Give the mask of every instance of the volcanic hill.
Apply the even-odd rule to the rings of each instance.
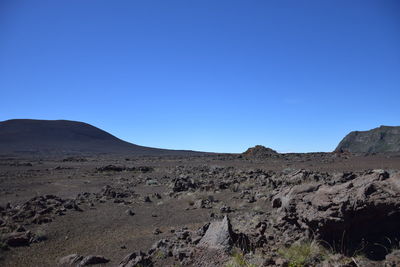
[[[188,151],[184,150],[170,150],[153,148],[141,146],[129,143],[118,138],[98,128],[86,123],[74,121],[62,120],[42,120],[20,119],[14,119],[0,122],[0,154],[52,154],[109,154],[107,153],[118,154],[151,155],[157,156],[160,155],[181,155],[198,154],[199,152]]]

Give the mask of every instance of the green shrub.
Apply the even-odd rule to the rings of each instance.
[[[232,254],[232,258],[226,265],[226,267],[255,267],[255,265],[253,264],[248,263],[244,257],[244,255],[240,252],[235,252]]]
[[[289,267],[302,267],[311,264],[315,261],[321,261],[326,258],[327,254],[326,250],[319,245],[316,241],[302,241],[304,242],[296,243],[292,244],[290,247],[286,247],[279,250],[279,253],[281,256],[289,261]]]
[[[44,241],[47,240],[47,234],[44,230],[40,229],[36,231],[35,236],[35,241],[38,242]]]

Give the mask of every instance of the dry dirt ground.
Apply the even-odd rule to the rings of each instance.
[[[117,266],[127,254],[140,251],[147,252],[157,240],[176,238],[177,232],[197,230],[208,223],[227,214],[236,232],[248,233],[247,228],[266,220],[273,212],[272,200],[279,190],[281,182],[270,186],[263,180],[275,183],[274,177],[287,177],[304,173],[303,178],[310,177],[309,173],[317,173],[322,180],[325,174],[333,176],[337,173],[354,173],[374,169],[393,171],[400,170],[400,155],[364,155],[315,153],[311,154],[291,154],[260,158],[250,158],[238,155],[217,155],[193,157],[152,157],[114,156],[62,157],[53,159],[21,157],[0,157],[0,229],[3,236],[0,266],[57,266],[61,258],[71,254],[104,256],[109,262],[98,266]],[[196,259],[186,260],[187,254],[152,256],[153,266],[196,265]],[[279,259],[277,253],[269,257],[268,262],[259,259],[257,265],[288,265],[287,259]],[[17,239],[15,244],[7,245],[7,237],[12,232],[29,233],[29,240]]]

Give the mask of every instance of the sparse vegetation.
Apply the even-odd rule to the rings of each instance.
[[[162,259],[166,257],[166,255],[163,251],[159,250],[157,250],[154,255],[155,258],[158,259]]]
[[[279,250],[279,253],[281,256],[289,261],[289,267],[302,267],[312,263],[316,261],[321,261],[327,258],[328,253],[323,247],[319,245],[317,241],[313,240],[308,240],[301,242],[292,244],[290,247],[286,247]]]
[[[43,229],[40,229],[36,231],[35,236],[35,240],[38,242],[44,241],[48,239],[47,234]]]
[[[226,264],[226,267],[256,267],[255,265],[250,263],[247,261],[246,260],[243,254],[243,253],[236,251],[234,252],[233,252],[231,260]]]

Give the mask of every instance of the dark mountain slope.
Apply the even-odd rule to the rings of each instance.
[[[71,154],[86,154],[115,153],[145,155],[179,155],[196,154],[201,152],[171,150],[159,149],[140,146],[126,142],[100,129],[86,123],[73,121],[61,120],[39,120],[17,119],[0,122],[0,154],[27,153]]]
[[[354,131],[349,133],[339,144],[335,151],[345,151],[357,153],[374,152],[400,152],[400,126],[379,126],[381,127],[366,131]]]

